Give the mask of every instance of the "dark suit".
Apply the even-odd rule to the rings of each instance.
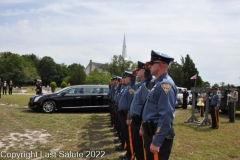
[[[3,83],[3,95],[5,92],[5,96],[6,94],[7,83]]]
[[[9,95],[12,95],[13,83],[10,83],[9,86]]]
[[[187,99],[189,95],[190,94],[186,91],[184,91],[183,94],[183,104],[182,108],[185,109],[187,109]]]

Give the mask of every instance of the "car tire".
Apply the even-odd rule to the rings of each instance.
[[[42,108],[43,112],[48,113],[53,113],[55,111],[56,107],[56,103],[55,102],[51,100],[48,100],[43,103],[43,107]]]

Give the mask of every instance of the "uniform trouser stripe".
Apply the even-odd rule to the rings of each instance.
[[[158,155],[158,153],[154,153],[154,160],[159,160]],[[153,134],[152,139],[154,139],[154,135]]]
[[[147,160],[146,153],[146,151],[144,147],[144,136],[142,136],[143,149],[144,155],[144,160]]]
[[[235,118],[236,108],[236,102],[234,102],[233,113],[234,113],[233,116],[233,122],[235,122]]]
[[[127,144],[125,140],[124,140],[123,144],[124,142],[124,149],[128,148],[127,147]]]
[[[134,159],[134,154],[132,142],[132,136],[131,129],[131,125],[128,125],[128,129],[129,141],[129,146],[130,144],[129,148],[130,146],[130,151],[132,155],[130,158],[132,160]]]
[[[215,119],[216,121],[216,128],[220,127],[219,126],[218,123],[219,125],[218,118],[218,112],[216,108],[216,105],[214,108]]]

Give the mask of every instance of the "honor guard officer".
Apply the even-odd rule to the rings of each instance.
[[[167,160],[171,152],[174,137],[175,133],[172,125],[174,118],[174,114],[175,106],[177,95],[177,89],[174,82],[167,72],[170,62],[175,59],[163,53],[156,52],[151,50],[151,59],[149,63],[150,67],[151,74],[156,77],[155,84],[148,95],[146,102],[144,106],[142,117],[142,126],[144,133],[144,145],[146,152],[147,159],[150,160],[156,159]]]
[[[115,115],[116,105],[117,107],[116,102],[116,98],[118,93],[118,89],[120,85],[119,84],[121,77],[117,76],[114,77],[115,84],[115,88],[114,92],[116,92],[112,95],[115,96],[113,98],[112,111],[112,115],[113,113],[112,119],[114,127],[114,129],[110,129],[110,131],[115,132],[116,132],[117,128],[116,130],[116,119],[117,117]]]
[[[36,94],[38,95],[42,95],[42,81],[38,79],[37,81],[36,88]]]
[[[139,134],[139,131],[141,123],[141,114],[143,106],[147,96],[154,84],[154,82],[151,82],[152,78],[152,76],[149,69],[148,68],[144,63],[138,61],[137,76],[141,81],[141,85],[134,93],[134,97],[130,107],[130,111],[129,113],[131,117],[132,122],[131,123],[132,134],[133,140],[133,146],[135,155],[137,159],[138,160],[142,160],[146,159],[145,156],[144,151],[142,138]]]
[[[229,117],[229,122],[234,123],[235,123],[235,116],[236,108],[236,104],[238,100],[238,93],[239,92],[235,91],[235,86],[231,86],[231,91],[229,95],[228,93],[229,101],[229,111],[228,109]]]
[[[113,82],[112,83],[111,94],[110,98],[111,96],[111,105],[109,106],[111,106],[110,110],[111,114],[111,127],[113,127],[113,122],[114,110],[114,106],[115,102],[114,99],[117,87],[117,80],[116,76],[112,78]]]
[[[132,72],[131,85],[132,89],[135,91],[140,87],[143,82],[144,77],[144,73],[145,69],[144,71],[145,67],[145,64],[139,61],[137,63],[137,69],[136,69]],[[136,81],[136,77],[141,81],[136,83],[135,83]],[[141,77],[138,76],[143,76]]]
[[[126,144],[123,133],[122,125],[120,120],[122,116],[122,114],[121,109],[120,111],[118,104],[119,106],[119,102],[125,90],[125,87],[129,85],[125,85],[124,83],[124,79],[127,77],[125,77],[125,73],[123,73],[122,78],[120,82],[122,83],[121,88],[117,88],[121,90],[117,91],[119,92],[118,96],[116,97],[117,109],[118,120],[119,128],[118,127],[119,131],[120,134],[118,139],[114,139],[114,144],[116,141],[116,143],[120,141],[121,144],[119,146],[115,146],[115,150],[118,151],[122,151],[126,148],[125,145]]]
[[[218,121],[218,114],[219,114],[218,112],[220,104],[219,96],[217,92],[218,88],[213,86],[210,90],[212,92],[210,105],[210,109],[212,121],[212,126],[208,127],[213,129],[217,129],[219,128]]]
[[[130,83],[132,75],[132,72],[126,71],[124,73],[124,84],[127,86],[125,86],[118,103],[119,110],[119,117],[121,125],[121,132],[123,135],[125,143],[126,141],[127,149],[126,157],[122,159],[130,160],[133,160],[134,158],[134,154],[132,146],[131,128],[128,126],[127,126],[126,122],[130,105],[132,101],[133,97],[134,90],[130,87]]]
[[[118,131],[117,132],[118,137],[120,137],[120,128],[119,130],[120,126],[120,123],[118,119],[118,114],[117,109],[118,111],[118,106],[117,106],[119,94],[121,90],[122,84],[121,85],[121,80],[122,78],[118,76],[116,76],[117,82],[118,80],[117,87],[117,88],[115,92],[114,103],[115,101],[113,108],[114,106],[113,115],[114,113],[113,119],[114,127],[114,131]]]
[[[111,105],[111,93],[113,85],[113,77],[112,77],[109,83],[109,90],[107,95],[108,95],[109,106],[110,120],[111,123],[107,126],[112,127],[112,118]]]

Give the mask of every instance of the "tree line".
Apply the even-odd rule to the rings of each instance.
[[[20,55],[15,53],[7,52],[0,52],[0,77],[3,82],[5,80],[9,82],[11,80],[13,81],[14,85],[18,86],[27,85],[35,85],[37,79],[41,79],[44,86],[50,85],[50,83],[54,81],[59,86],[64,81],[73,84],[73,85],[78,84],[84,84],[85,82],[86,75],[84,71],[84,67],[80,64],[74,63],[70,65],[65,65],[64,63],[60,64],[56,63],[53,58],[46,56],[42,58],[39,57],[34,54],[30,54]]]
[[[51,82],[56,82],[57,86],[60,86],[62,82],[70,83],[71,85],[88,84],[108,84],[112,76],[122,76],[122,73],[126,70],[131,71],[136,68],[137,64],[129,60],[125,60],[121,55],[114,55],[110,62],[102,64],[99,70],[94,70],[88,75],[84,72],[85,67],[78,63],[74,63],[70,65],[67,65],[63,63],[59,64],[54,61],[54,59],[48,56],[41,58],[34,54],[30,54],[20,55],[16,53],[6,52],[0,52],[0,77],[2,81],[8,81],[12,80],[14,84],[18,86],[29,85],[35,85],[35,79],[41,79],[44,86],[50,85]],[[203,81],[193,61],[189,55],[186,55],[186,57],[181,57],[180,62],[175,61],[171,63],[169,70],[169,74],[173,79],[176,85],[181,87],[185,87],[189,89],[194,86],[199,87],[211,87],[209,81]],[[216,86],[223,90],[224,90],[230,86],[221,81],[219,84],[215,82],[214,86]],[[194,75],[198,74],[196,81],[189,79]]]

